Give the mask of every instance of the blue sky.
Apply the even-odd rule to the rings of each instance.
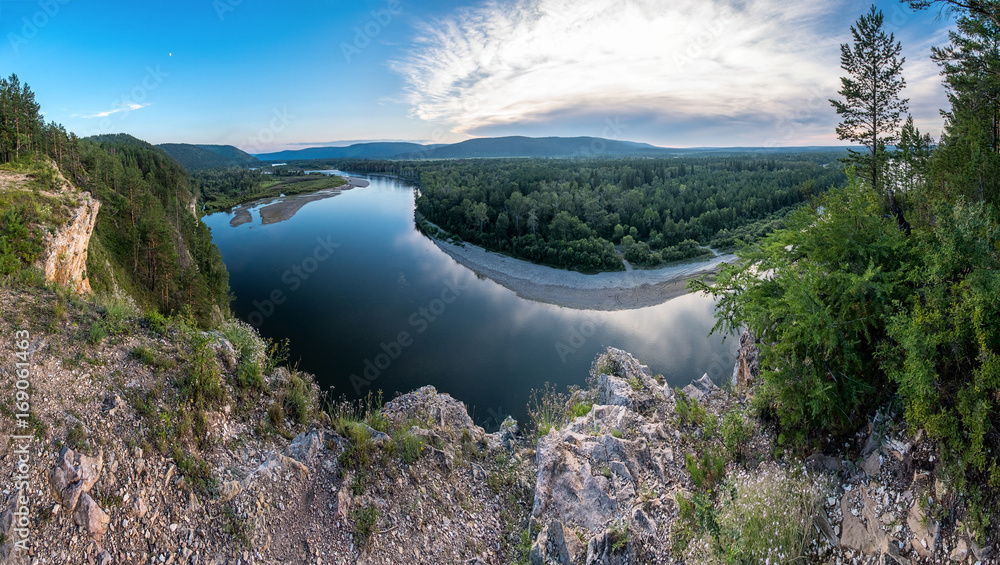
[[[144,0],[138,3],[97,0],[0,0],[0,73],[17,73],[36,93],[48,120],[58,122],[80,135],[125,132],[154,143],[174,142],[231,144],[252,152],[363,140],[408,140],[446,143],[485,135],[591,135],[671,146],[835,145],[836,115],[827,101],[839,89],[839,44],[850,40],[849,27],[871,4],[852,0],[495,0],[486,2],[379,0],[285,0]],[[914,13],[896,1],[879,1],[889,28],[903,44],[910,108],[920,129],[938,136],[946,100],[937,69],[928,59],[931,45],[944,45],[950,21],[933,11]]]

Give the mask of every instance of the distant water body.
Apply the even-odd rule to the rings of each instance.
[[[467,403],[475,421],[491,430],[508,414],[524,422],[531,391],[552,383],[562,391],[569,385],[584,385],[593,359],[609,345],[629,351],[675,386],[682,386],[706,372],[717,382],[727,382],[732,370],[737,340],[707,335],[713,324],[714,301],[701,295],[685,295],[653,307],[610,312],[571,309],[527,300],[460,265],[414,228],[414,186],[399,179],[362,175],[371,185],[307,202],[288,220],[262,225],[259,206],[250,207],[251,221],[231,227],[232,213],[220,212],[204,217],[228,267],[236,316],[257,326],[265,337],[291,341],[291,363],[300,360],[300,368],[316,376],[333,397],[356,398],[381,389],[387,398],[429,384]]]

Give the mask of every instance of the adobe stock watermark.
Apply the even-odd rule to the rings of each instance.
[[[366,23],[353,28],[354,33],[352,42],[343,41],[339,46],[346,62],[350,64],[354,58],[362,53],[384,30],[395,18],[403,13],[401,0],[387,0],[385,8],[369,11],[370,18]]]
[[[20,24],[21,24],[20,33],[8,32],[8,40],[15,54],[19,53],[22,46],[27,44],[36,37],[42,28],[49,24],[51,20],[58,16],[62,10],[62,7],[70,3],[71,0],[40,0],[37,4],[39,9],[29,17],[28,16],[22,17]]]
[[[624,130],[628,128],[628,124],[622,122],[621,117],[615,117],[605,119],[605,127],[603,128],[599,137],[592,139],[588,145],[582,147],[574,156],[581,158],[595,158],[607,152],[607,140],[617,141],[623,139]]]
[[[319,265],[329,259],[333,252],[342,245],[331,240],[329,235],[325,238],[316,237],[317,244],[312,253],[283,272],[281,280],[286,286],[289,293],[297,291],[306,280],[319,269]],[[285,290],[274,288],[266,299],[253,301],[253,310],[247,317],[247,321],[251,326],[258,328],[271,316],[275,313],[277,307],[285,303],[288,297]]]
[[[683,70],[691,64],[703,58],[709,46],[715,43],[722,37],[725,30],[732,17],[729,13],[717,18],[709,24],[702,27],[694,38],[682,52],[675,52],[673,55],[674,62],[678,70]]]
[[[116,121],[120,122],[128,118],[132,111],[149,106],[146,102],[150,94],[162,85],[170,74],[162,70],[160,65],[153,66],[149,65],[145,69],[145,76],[129,91],[122,94],[112,102],[113,109],[96,115],[102,119],[92,135],[96,135],[113,132]]]
[[[240,6],[243,2],[243,0],[213,0],[213,8],[215,11],[220,22],[224,22],[226,15],[231,12],[235,11],[236,7]]]
[[[247,138],[246,145],[246,151],[252,153],[261,152],[264,147],[274,142],[277,134],[283,132],[292,122],[297,117],[288,111],[287,106],[280,109],[276,108],[272,110],[272,116],[269,121],[267,127],[262,128],[253,136]]]
[[[592,337],[597,333],[598,324],[592,319],[586,319],[581,322],[573,324],[563,337],[563,339],[554,343],[555,350],[562,363],[566,363],[569,357],[581,349],[587,342]]]
[[[817,116],[821,109],[829,109],[829,99],[817,86],[812,86],[809,91],[810,97],[792,111],[777,120],[774,127],[776,135],[768,138],[763,145],[766,148],[776,148],[794,140],[798,131],[806,126],[807,122]]]
[[[16,474],[13,478],[14,509],[10,531],[14,535],[12,541],[16,551],[28,551],[30,532],[30,508],[28,499],[31,456],[30,447],[34,437],[25,433],[30,428],[31,408],[31,367],[29,362],[30,350],[30,333],[26,330],[16,330],[14,334],[14,362],[16,378],[14,385],[14,396],[13,410],[17,431],[9,437],[17,445],[12,454],[16,457]]]
[[[364,360],[361,375],[351,374],[349,379],[359,397],[363,390],[373,385],[393,363],[401,357],[405,350],[413,345],[416,336],[424,333],[432,323],[441,318],[448,306],[456,301],[469,286],[465,284],[461,284],[456,280],[446,281],[443,289],[438,297],[433,299],[410,314],[407,319],[409,326],[414,333],[404,330],[399,332],[389,343],[381,342],[379,346],[380,352]]]

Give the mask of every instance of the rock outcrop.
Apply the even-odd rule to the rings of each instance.
[[[86,268],[89,244],[96,224],[100,203],[87,192],[76,192],[60,173],[59,177],[64,194],[69,194],[75,201],[75,205],[70,210],[70,219],[59,227],[55,232],[46,234],[45,241],[46,249],[40,261],[46,280],[71,287],[79,294],[86,294],[92,292],[86,272]]]

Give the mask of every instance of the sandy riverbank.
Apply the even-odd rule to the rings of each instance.
[[[736,257],[731,254],[717,256],[705,261],[679,264],[658,269],[600,273],[591,275],[543,266],[489,251],[467,243],[461,246],[434,239],[437,245],[459,263],[511,290],[523,298],[576,309],[609,311],[641,308],[656,305],[686,293],[686,280],[715,270],[720,264],[733,261]]]
[[[336,196],[347,190],[370,186],[369,181],[363,179],[351,177],[343,177],[347,184],[335,188],[325,189],[310,193],[288,196],[274,197],[245,204],[233,210],[234,216],[230,222],[231,227],[236,227],[254,221],[250,209],[258,207],[262,225],[268,225],[288,220],[308,203]]]

